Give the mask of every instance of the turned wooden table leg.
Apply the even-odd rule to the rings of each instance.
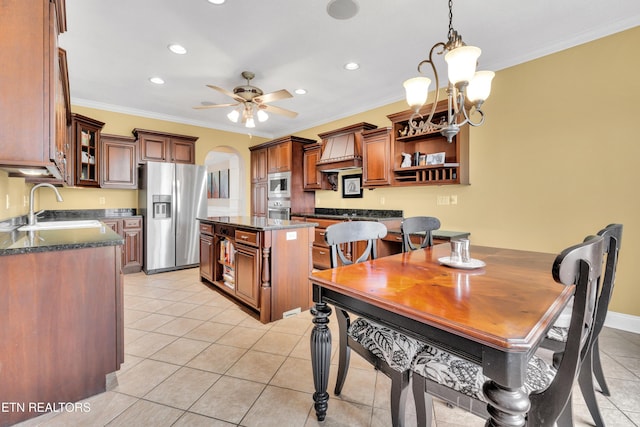
[[[314,326],[312,331],[310,340],[311,358],[315,391],[313,396],[316,413],[318,421],[324,421],[328,406],[329,395],[327,392],[330,364],[331,348],[331,333],[328,327],[329,320],[332,310],[326,303],[316,303],[311,310]]]
[[[487,427],[493,426],[498,427],[519,427],[525,425],[526,416],[531,406],[528,394],[519,388],[507,388],[491,380],[484,383],[483,387],[483,391],[488,403],[488,410],[490,418],[485,425]]]

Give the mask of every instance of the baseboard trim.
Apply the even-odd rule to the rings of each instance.
[[[626,314],[609,311],[606,318],[605,322],[605,326],[626,331],[640,334],[640,317]]]

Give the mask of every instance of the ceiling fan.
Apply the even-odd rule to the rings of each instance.
[[[237,107],[226,116],[233,122],[237,123],[239,119],[246,127],[251,128],[255,127],[254,113],[257,117],[259,122],[265,122],[268,118],[268,113],[280,114],[294,119],[298,113],[268,104],[281,99],[291,98],[292,96],[287,90],[283,89],[266,94],[258,87],[251,85],[251,81],[255,76],[254,72],[245,71],[240,74],[247,81],[246,85],[241,85],[234,88],[232,92],[220,87],[212,85],[207,85],[207,87],[218,91],[234,99],[236,103],[219,104],[196,106],[192,108],[197,109],[203,109],[227,107]]]

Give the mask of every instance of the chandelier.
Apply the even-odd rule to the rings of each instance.
[[[481,53],[481,49],[473,46],[466,46],[461,37],[452,27],[452,0],[448,0],[449,18],[448,41],[436,43],[429,52],[429,58],[422,61],[417,65],[418,72],[422,74],[422,67],[426,64],[430,64],[435,80],[435,98],[429,116],[425,119],[420,113],[420,109],[427,101],[431,79],[422,76],[409,79],[403,83],[406,93],[406,100],[413,112],[409,120],[409,133],[415,135],[439,131],[450,143],[463,125],[479,126],[484,123],[484,114],[480,108],[490,93],[492,80],[495,74],[491,71],[476,71],[477,60]],[[445,54],[444,58],[448,65],[447,114],[437,124],[432,121],[439,99],[439,77],[433,59],[434,52],[439,55]],[[472,120],[472,115],[480,115],[477,121]]]
[[[265,111],[258,106],[250,102],[244,102],[238,107],[227,114],[227,118],[232,122],[237,123],[242,115],[243,122],[247,128],[255,128],[254,112],[259,122],[264,122],[268,120],[269,116]]]

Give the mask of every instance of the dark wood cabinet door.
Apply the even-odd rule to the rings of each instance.
[[[139,272],[142,268],[143,256],[142,252],[143,248],[143,242],[142,238],[143,234],[141,217],[135,217],[131,218],[123,218],[122,232],[125,242],[123,249],[123,258],[122,269],[123,273],[128,273]]]
[[[100,169],[100,134],[104,123],[88,117],[77,114],[72,114],[72,126],[73,144],[75,148],[75,185],[87,187],[99,187],[100,183],[100,179],[99,175]]]
[[[391,151],[391,140],[390,129],[382,128],[363,132],[363,187],[380,186],[386,186],[391,184],[391,162],[392,158]]]
[[[139,139],[139,154],[140,152],[139,162],[143,163],[147,161],[168,162],[168,155],[170,142],[168,137],[145,135]]]
[[[284,142],[267,148],[268,152],[267,160],[268,168],[268,173],[291,171],[292,151],[292,146],[290,141],[288,142]]]
[[[267,179],[267,161],[268,149],[260,149],[258,150],[251,151],[251,177],[252,183],[261,182],[265,182]]]
[[[252,216],[267,217],[267,193],[268,185],[265,181],[264,183],[251,184],[252,199],[251,203],[252,209]]]
[[[208,235],[204,234],[200,234],[200,275],[210,281],[214,281],[213,273],[214,251],[213,240],[213,236]]]
[[[240,244],[236,244],[235,248],[236,292],[236,296],[248,304],[259,309],[259,290],[261,282],[260,277],[260,252],[259,248],[247,246]]]
[[[100,180],[100,187],[105,188],[137,189],[137,155],[136,142],[134,138],[122,136],[101,134],[101,150],[100,163],[101,167]]]
[[[171,139],[171,162],[177,163],[194,164],[195,162],[195,146],[193,141],[185,141],[177,139]]]

